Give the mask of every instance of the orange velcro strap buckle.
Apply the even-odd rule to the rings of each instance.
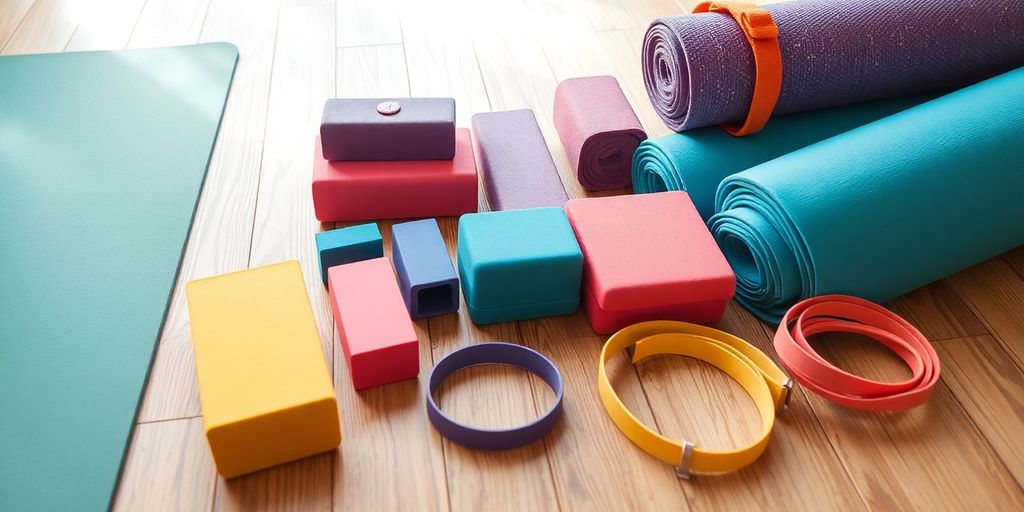
[[[742,136],[756,133],[763,128],[772,114],[781,89],[782,73],[782,63],[781,52],[778,41],[778,28],[768,11],[763,8],[753,4],[742,2],[719,3],[715,2],[703,2],[694,8],[694,13],[711,12],[722,12],[730,14],[736,21],[744,33],[753,53],[755,66],[755,80],[750,109],[747,118],[742,125],[734,124],[725,124],[721,127],[728,133],[735,136]]]

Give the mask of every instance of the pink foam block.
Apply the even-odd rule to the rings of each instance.
[[[553,114],[555,128],[580,183],[586,190],[601,190],[628,187],[631,183],[631,168],[633,152],[647,137],[636,115],[615,78],[610,76],[593,76],[567,79],[556,87]]]
[[[735,291],[736,281],[729,265],[685,192],[665,192],[656,194],[630,195],[571,200],[564,207],[584,255],[583,300],[594,330],[599,333],[610,333],[637,322],[651,320],[678,320],[699,323],[720,321],[727,302]]]
[[[400,380],[415,378],[419,371],[419,342],[396,280],[390,261],[386,258],[377,258],[328,268],[329,292],[341,344],[355,389],[362,389]]]
[[[312,189],[315,213],[318,220],[326,222],[338,221],[455,216],[478,211],[477,170],[469,129],[457,129],[456,134],[456,152],[453,160],[395,161],[329,161],[323,158],[320,139],[316,139]]]

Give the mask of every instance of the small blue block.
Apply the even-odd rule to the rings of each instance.
[[[583,255],[564,211],[557,206],[462,215],[459,225],[457,258],[462,287],[470,316],[475,323],[481,324],[569,314],[575,311],[579,305],[583,265]]]
[[[383,257],[383,247],[382,238],[376,223],[369,223],[316,233],[315,238],[320,262],[321,274],[324,284],[327,285],[327,271],[329,267],[375,258]]]
[[[402,294],[411,317],[415,319],[440,315],[455,312],[459,307],[459,282],[436,221],[433,218],[393,225],[391,230],[393,254],[392,258],[396,269]]]

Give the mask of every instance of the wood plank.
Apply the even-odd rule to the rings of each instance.
[[[417,379],[398,382],[357,392],[353,390],[348,369],[340,351],[335,360],[335,385],[343,414],[344,438],[339,454],[334,461],[334,509],[339,510],[448,510],[448,497],[442,440],[429,423],[422,402],[432,361],[431,348],[426,320],[416,322],[420,345],[420,373]]]
[[[960,402],[1020,485],[1024,485],[1024,445],[1020,441],[1024,426],[1024,372],[1013,363],[1009,356],[993,337],[982,336],[943,341],[934,345],[943,365],[943,381]]]
[[[1024,280],[1024,245],[1013,250],[1009,251],[1002,256],[1009,266]]]
[[[116,510],[208,510],[214,494],[214,465],[208,449],[201,419],[196,418],[141,424],[136,426],[131,449],[128,454],[116,497],[111,508]]]
[[[0,50],[4,49],[12,36],[24,19],[29,10],[35,2],[35,0],[9,0],[4,3],[4,8],[0,10]]]
[[[900,315],[917,327],[931,341],[982,335],[989,333],[986,328],[964,303],[946,280],[940,280],[904,295],[886,304],[888,308]]]
[[[248,263],[262,152],[279,5],[278,0],[254,3],[245,0],[214,0],[199,38],[203,41],[231,41],[238,47],[241,54],[227,103],[175,290],[149,380],[148,389],[140,414],[140,422],[199,416],[200,411],[187,309],[182,287],[189,280],[245,268]],[[194,42],[189,23],[184,23],[179,42]],[[144,40],[150,36],[136,31]]]
[[[1024,324],[1021,313],[1024,309],[1024,281],[1003,258],[996,257],[947,278],[956,292],[984,324],[991,335],[998,340],[1020,368],[1024,368],[1024,344],[1020,343],[1024,336]]]
[[[962,510],[1017,509],[1024,507],[1024,493],[947,384],[940,380],[929,402],[912,410],[898,413],[874,413],[843,408],[809,392],[805,395],[868,507],[881,510],[940,509]],[[897,357],[882,345],[853,335],[826,334],[815,337],[816,348],[827,358],[848,371],[874,379],[893,381],[909,376],[909,371]]]
[[[265,510],[327,511],[331,509],[331,486],[332,458],[336,457],[336,452],[328,452],[229,480],[217,477],[217,484],[214,510],[237,510],[242,511]]]
[[[94,0],[86,6],[79,7],[77,14],[77,26],[64,51],[81,51],[112,50],[124,48],[132,33],[141,14],[145,0]]]
[[[835,455],[802,390],[798,386],[789,407],[777,417],[769,447],[759,460],[746,469],[726,475],[700,476],[682,483],[694,510],[743,510],[756,509],[797,510],[801,509],[848,510],[864,507],[840,460]],[[661,432],[674,439],[687,439],[712,449],[726,449],[750,443],[760,429],[760,419],[753,402],[742,388],[725,373],[708,364],[687,358],[672,356],[658,356],[639,364],[640,377]],[[774,352],[760,322],[737,304],[731,302],[723,319],[715,327],[743,338],[771,356]]]
[[[376,0],[372,1],[358,0],[337,0],[336,4],[337,28],[337,47],[347,47],[402,43],[402,29],[400,21],[401,6],[399,0]]]
[[[385,45],[348,48],[338,48],[337,53],[337,84],[346,86],[344,91],[339,89],[338,96],[349,98],[374,98],[405,97],[409,96],[409,85],[406,73],[404,49],[401,43]]]
[[[195,43],[200,33],[211,0],[197,0],[155,1],[151,0],[146,2],[128,44],[128,48],[140,48],[166,46]]]
[[[313,236],[320,227],[313,214],[310,184],[313,143],[325,99],[334,95],[335,86],[334,5],[326,2],[302,2],[282,6],[280,10],[263,149],[252,245],[249,260],[250,267],[287,259],[299,259],[327,358],[331,362],[333,355],[332,331],[333,325],[319,271]],[[336,451],[233,479],[227,483],[218,477],[218,493],[214,508],[324,510],[332,508],[333,458],[338,456]]]
[[[302,266],[326,355],[331,361],[333,350],[332,338],[333,322],[325,289],[321,279],[314,235],[321,228],[313,212],[311,189],[311,176],[313,161],[313,146],[326,99],[334,96],[336,78],[334,66],[335,58],[333,3],[317,2],[281,6],[271,85],[249,266],[253,267],[287,259],[298,259]]]
[[[77,25],[75,0],[37,0],[26,13],[13,33],[7,41],[3,49],[3,54],[49,53],[62,51],[72,36]],[[16,11],[20,4],[15,4]]]
[[[436,4],[421,2],[413,2],[403,11],[402,26],[407,68],[411,95],[419,97],[453,97],[456,102],[456,125],[462,127],[469,127],[471,118],[475,113],[491,111],[490,103],[485,90],[472,39],[459,25],[461,19],[455,12],[455,8],[449,1]]]

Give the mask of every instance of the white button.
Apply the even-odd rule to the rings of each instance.
[[[386,101],[378,104],[377,109],[378,113],[385,115],[392,115],[397,113],[400,111],[401,107],[399,103],[395,101]]]

